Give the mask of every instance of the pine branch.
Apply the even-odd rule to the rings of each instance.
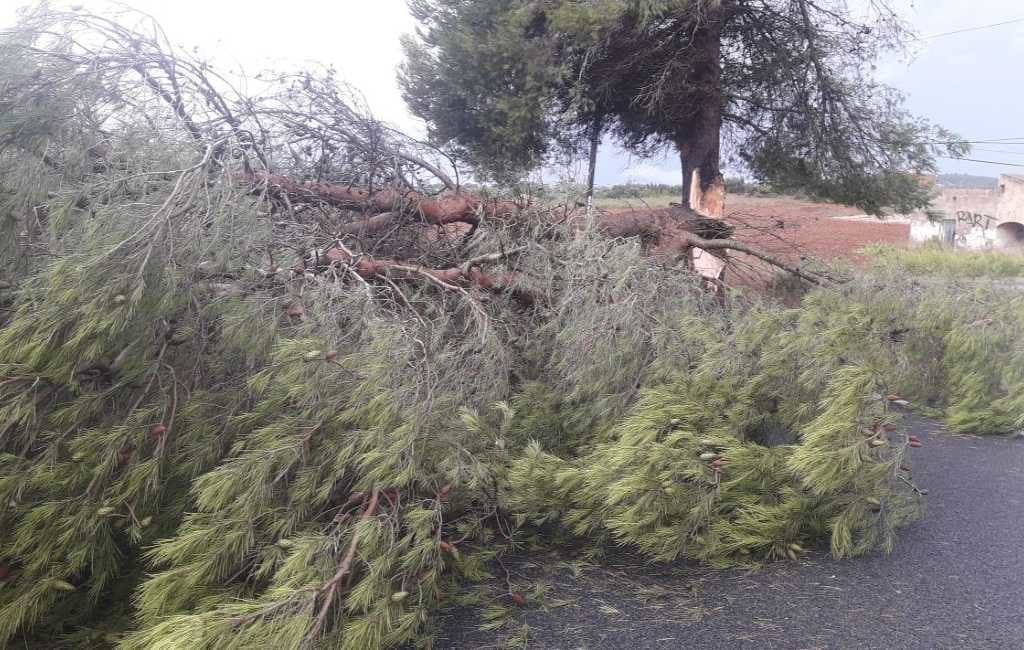
[[[336,595],[343,582],[350,576],[359,541],[357,525],[353,527],[353,537],[335,575],[319,589],[321,593],[326,592],[318,615],[314,625],[307,636],[307,640],[318,639],[325,625],[327,617],[332,606]],[[372,491],[369,500],[360,517],[361,522],[367,521],[376,515],[381,492],[376,486]]]
[[[826,282],[825,278],[810,273],[798,267],[790,265],[783,260],[755,247],[740,241],[729,239],[704,239],[692,234],[687,234],[679,239],[686,244],[706,250],[730,250],[745,253],[763,261],[779,269],[796,276],[812,284],[820,286]]]
[[[396,272],[421,278],[442,289],[459,293],[475,305],[475,301],[460,284],[477,287],[497,293],[509,292],[523,304],[532,305],[538,300],[538,296],[521,286],[521,278],[513,273],[497,274],[486,274],[478,268],[485,264],[495,263],[526,250],[526,246],[471,258],[458,267],[440,268],[431,268],[399,260],[384,258],[376,258],[355,253],[349,249],[341,241],[336,241],[333,246],[316,257],[329,264],[341,263],[365,279],[382,278],[391,273]]]

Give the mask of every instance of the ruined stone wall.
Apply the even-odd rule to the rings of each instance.
[[[1010,222],[1024,223],[1024,178],[1013,176],[1004,176],[1000,178],[998,193],[998,205],[996,216],[999,223]]]
[[[965,248],[978,249],[991,247],[995,241],[1001,195],[997,189],[978,189],[944,188],[934,200],[927,214],[923,211],[912,215],[911,241],[915,243],[934,241]]]

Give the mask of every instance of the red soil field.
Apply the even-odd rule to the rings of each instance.
[[[857,251],[871,243],[905,243],[909,241],[910,224],[905,220],[886,220],[865,216],[858,208],[830,203],[818,203],[785,196],[767,196],[729,195],[726,200],[726,220],[735,227],[735,238],[753,245],[795,264],[803,258],[813,258],[828,263],[845,261],[857,264],[864,261]],[[613,213],[633,213],[635,209],[613,209]],[[645,211],[668,212],[670,207]]]
[[[909,241],[910,225],[905,221],[891,221],[863,216],[863,212],[856,208],[835,204],[817,203],[786,197],[762,197],[730,195],[726,203],[726,218],[736,229],[735,237],[793,262],[798,262],[801,257],[813,257],[825,262],[846,261],[857,263],[863,262],[858,250],[871,243],[889,243],[904,244]]]
[[[868,244],[879,243],[905,244],[909,241],[910,225],[905,219],[885,220],[867,216],[858,208],[836,204],[813,202],[785,196],[728,195],[726,201],[726,219],[735,229],[735,239],[751,244],[791,265],[817,267],[836,264],[866,265],[867,259],[858,252]],[[730,252],[725,281],[730,286],[763,289],[773,285],[780,272],[761,261],[742,253]],[[609,212],[624,214],[636,211],[631,209],[616,209]],[[662,208],[643,212],[668,212],[672,208]]]

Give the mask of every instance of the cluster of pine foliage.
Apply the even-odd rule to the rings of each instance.
[[[915,441],[903,432],[893,399],[944,410],[955,429],[998,432],[1021,426],[1024,357],[1022,300],[999,288],[913,281],[881,272],[843,286],[817,289],[796,309],[710,299],[686,269],[650,259],[639,239],[616,239],[550,219],[543,208],[526,209],[515,223],[486,224],[450,239],[431,226],[405,238],[351,241],[352,263],[296,264],[341,241],[336,229],[359,214],[270,191],[261,172],[364,186],[414,184],[427,163],[394,133],[359,113],[331,77],[280,75],[278,92],[228,102],[210,67],[174,53],[153,30],[132,31],[104,18],[43,8],[0,37],[0,627],[0,645],[148,648],[370,648],[429,643],[433,613],[460,585],[484,575],[491,560],[529,535],[542,539],[557,529],[633,547],[655,559],[694,558],[720,566],[796,556],[824,539],[840,558],[892,547],[896,529],[916,515],[920,498],[905,464]],[[495,266],[515,279],[505,291],[449,282],[423,269],[488,253]],[[401,253],[415,261],[371,274],[357,262]]]

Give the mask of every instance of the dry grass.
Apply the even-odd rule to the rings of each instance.
[[[594,206],[601,209],[615,210],[620,209],[657,209],[670,207],[671,204],[680,202],[680,196],[673,194],[669,195],[660,195],[648,196],[637,198],[594,198]]]

